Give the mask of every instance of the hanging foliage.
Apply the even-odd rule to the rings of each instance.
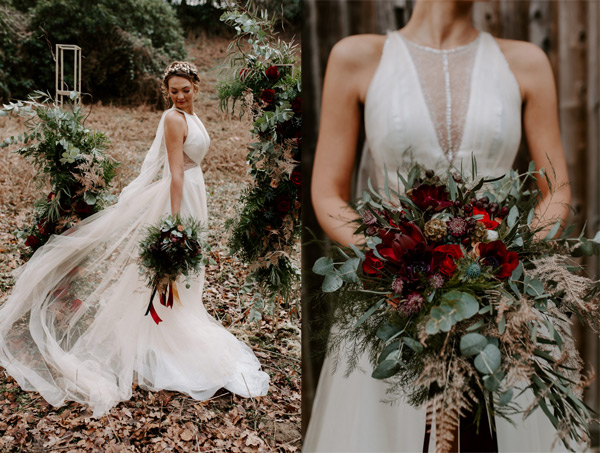
[[[84,113],[79,105],[74,103],[71,109],[64,109],[55,105],[48,94],[36,91],[25,101],[10,102],[0,112],[0,116],[19,116],[25,118],[26,132],[0,142],[0,149],[15,144],[23,144],[15,152],[30,160],[37,171],[36,178],[40,188],[47,183],[51,187],[50,192],[35,202],[34,221],[32,225],[17,233],[18,237],[25,239],[25,244],[29,247],[27,257],[46,243],[52,234],[62,234],[81,220],[99,211],[112,202],[114,198],[108,191],[108,186],[115,175],[116,162],[105,154],[109,140],[102,132],[88,130],[84,124]],[[71,101],[77,100],[77,93],[71,92]]]
[[[256,15],[248,7],[229,10],[220,19],[237,30],[237,36],[229,47],[229,55],[226,74],[219,85],[221,108],[233,112],[238,108],[240,116],[249,111],[253,119],[252,136],[254,140],[249,146],[247,158],[249,173],[253,180],[242,196],[242,207],[237,218],[230,221],[232,235],[229,243],[232,253],[251,266],[249,280],[257,284],[259,296],[255,298],[255,314],[272,307],[278,297],[290,302],[300,273],[289,257],[297,243],[300,231],[300,207],[301,178],[300,163],[301,131],[301,75],[296,63],[296,44],[277,39],[273,30],[273,23],[264,11]]]

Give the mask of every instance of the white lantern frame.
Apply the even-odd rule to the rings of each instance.
[[[62,106],[64,97],[69,97],[71,92],[74,91],[78,93],[77,103],[80,103],[81,97],[81,49],[78,45],[64,44],[56,44],[55,68],[55,101],[57,105]],[[64,79],[64,55],[65,51],[73,51],[73,65],[74,69],[73,78],[73,82],[74,86],[70,90]]]

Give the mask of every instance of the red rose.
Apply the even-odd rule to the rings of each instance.
[[[507,251],[505,244],[502,241],[498,240],[487,243],[479,243],[478,248],[480,259],[486,264],[492,267],[497,277],[501,279],[506,279],[510,276],[519,263],[518,253],[511,251]]]
[[[277,67],[276,66],[272,66],[268,68],[267,68],[265,72],[266,75],[269,79],[274,80],[278,79],[279,77],[279,72]]]
[[[491,219],[487,211],[478,209],[479,208],[473,207],[473,211],[472,216],[479,215],[483,217],[484,218],[477,220],[483,223],[487,229],[491,229],[492,230],[496,228],[500,223],[500,222]]]
[[[441,211],[447,207],[452,206],[452,202],[447,200],[447,195],[446,187],[442,185],[439,186],[427,184],[422,184],[410,191],[410,197],[415,204],[423,211],[431,207],[437,212]]]
[[[302,101],[300,97],[296,97],[291,103],[291,107],[295,114],[301,114],[302,110]]]
[[[272,89],[264,89],[261,95],[261,98],[264,102],[268,103],[272,103],[274,101],[275,95],[275,91]]]
[[[381,270],[384,266],[384,263],[380,259],[375,256],[373,250],[366,251],[364,262],[363,260],[362,266],[363,272],[368,275],[375,276],[381,276]]]
[[[291,201],[290,198],[284,195],[279,195],[281,196],[276,197],[275,202],[276,207],[279,212],[282,213],[287,213],[290,209],[291,205]]]
[[[93,208],[92,205],[87,204],[86,202],[82,200],[78,200],[73,206],[76,213],[83,215],[87,215],[91,213]]]
[[[31,235],[29,236],[28,236],[25,242],[25,245],[30,247],[34,249],[38,247],[40,242],[38,238],[36,236],[32,235]]]
[[[440,273],[450,277],[456,272],[456,261],[463,257],[462,248],[458,245],[452,244],[450,245],[442,245],[434,248],[433,255],[434,267],[438,269]]]
[[[290,176],[290,180],[294,185],[299,186],[301,185],[301,171],[297,169],[293,171]]]

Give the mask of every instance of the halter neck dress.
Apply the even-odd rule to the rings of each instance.
[[[440,171],[454,167],[470,173],[472,154],[477,159],[478,175],[499,176],[511,169],[521,138],[521,97],[518,83],[496,41],[489,33],[482,32],[471,42],[455,49],[439,50],[419,45],[406,39],[399,31],[388,32],[380,61],[367,92],[364,111],[366,143],[359,166],[356,196],[360,195],[370,179],[373,186],[383,188],[386,169],[391,187],[403,189],[395,170],[406,171],[416,163]],[[334,368],[335,357],[327,357],[321,373],[308,430],[303,447],[303,452],[422,452],[425,432],[425,407],[415,408],[401,401],[390,404],[381,401],[390,399],[386,383],[370,377],[372,366],[367,357],[363,355],[356,370],[347,377],[344,356]],[[537,410],[524,421],[520,415],[514,417],[515,427],[503,419],[496,419],[499,452],[550,452],[556,432],[541,410]],[[525,394],[518,400],[524,409],[532,399],[532,395]],[[428,450],[435,451],[435,433],[434,429]],[[555,451],[563,447],[558,441]]]

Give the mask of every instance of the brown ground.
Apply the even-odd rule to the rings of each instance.
[[[245,160],[250,124],[248,120],[239,121],[219,111],[215,85],[219,72],[213,68],[223,60],[228,43],[227,39],[201,36],[188,42],[188,54],[202,72],[201,93],[194,109],[204,123],[211,137],[211,148],[203,163],[208,194],[212,242],[218,255],[218,265],[208,268],[204,302],[209,311],[239,338],[249,343],[271,378],[270,392],[266,397],[249,401],[222,390],[209,401],[199,402],[176,392],[150,393],[135,387],[132,400],[120,404],[100,420],[91,418],[89,409],[77,403],[70,403],[60,408],[50,407],[38,393],[21,391],[17,384],[0,367],[0,451],[225,451],[229,452],[264,451],[299,451],[300,444],[300,320],[291,318],[282,306],[277,317],[266,317],[257,324],[247,320],[252,294],[242,291],[246,271],[244,266],[228,256],[224,231],[225,220],[234,216],[241,189],[247,181]],[[14,282],[9,272],[20,265],[19,255],[23,247],[11,233],[22,226],[32,210],[32,203],[45,189],[37,189],[32,168],[23,158],[5,149],[0,151],[0,304],[6,299]],[[153,137],[161,113],[144,106],[132,108],[98,105],[92,107],[85,125],[105,132],[111,140],[110,154],[120,162],[113,192],[117,194],[137,173]],[[22,131],[22,121],[0,118],[0,139]]]

